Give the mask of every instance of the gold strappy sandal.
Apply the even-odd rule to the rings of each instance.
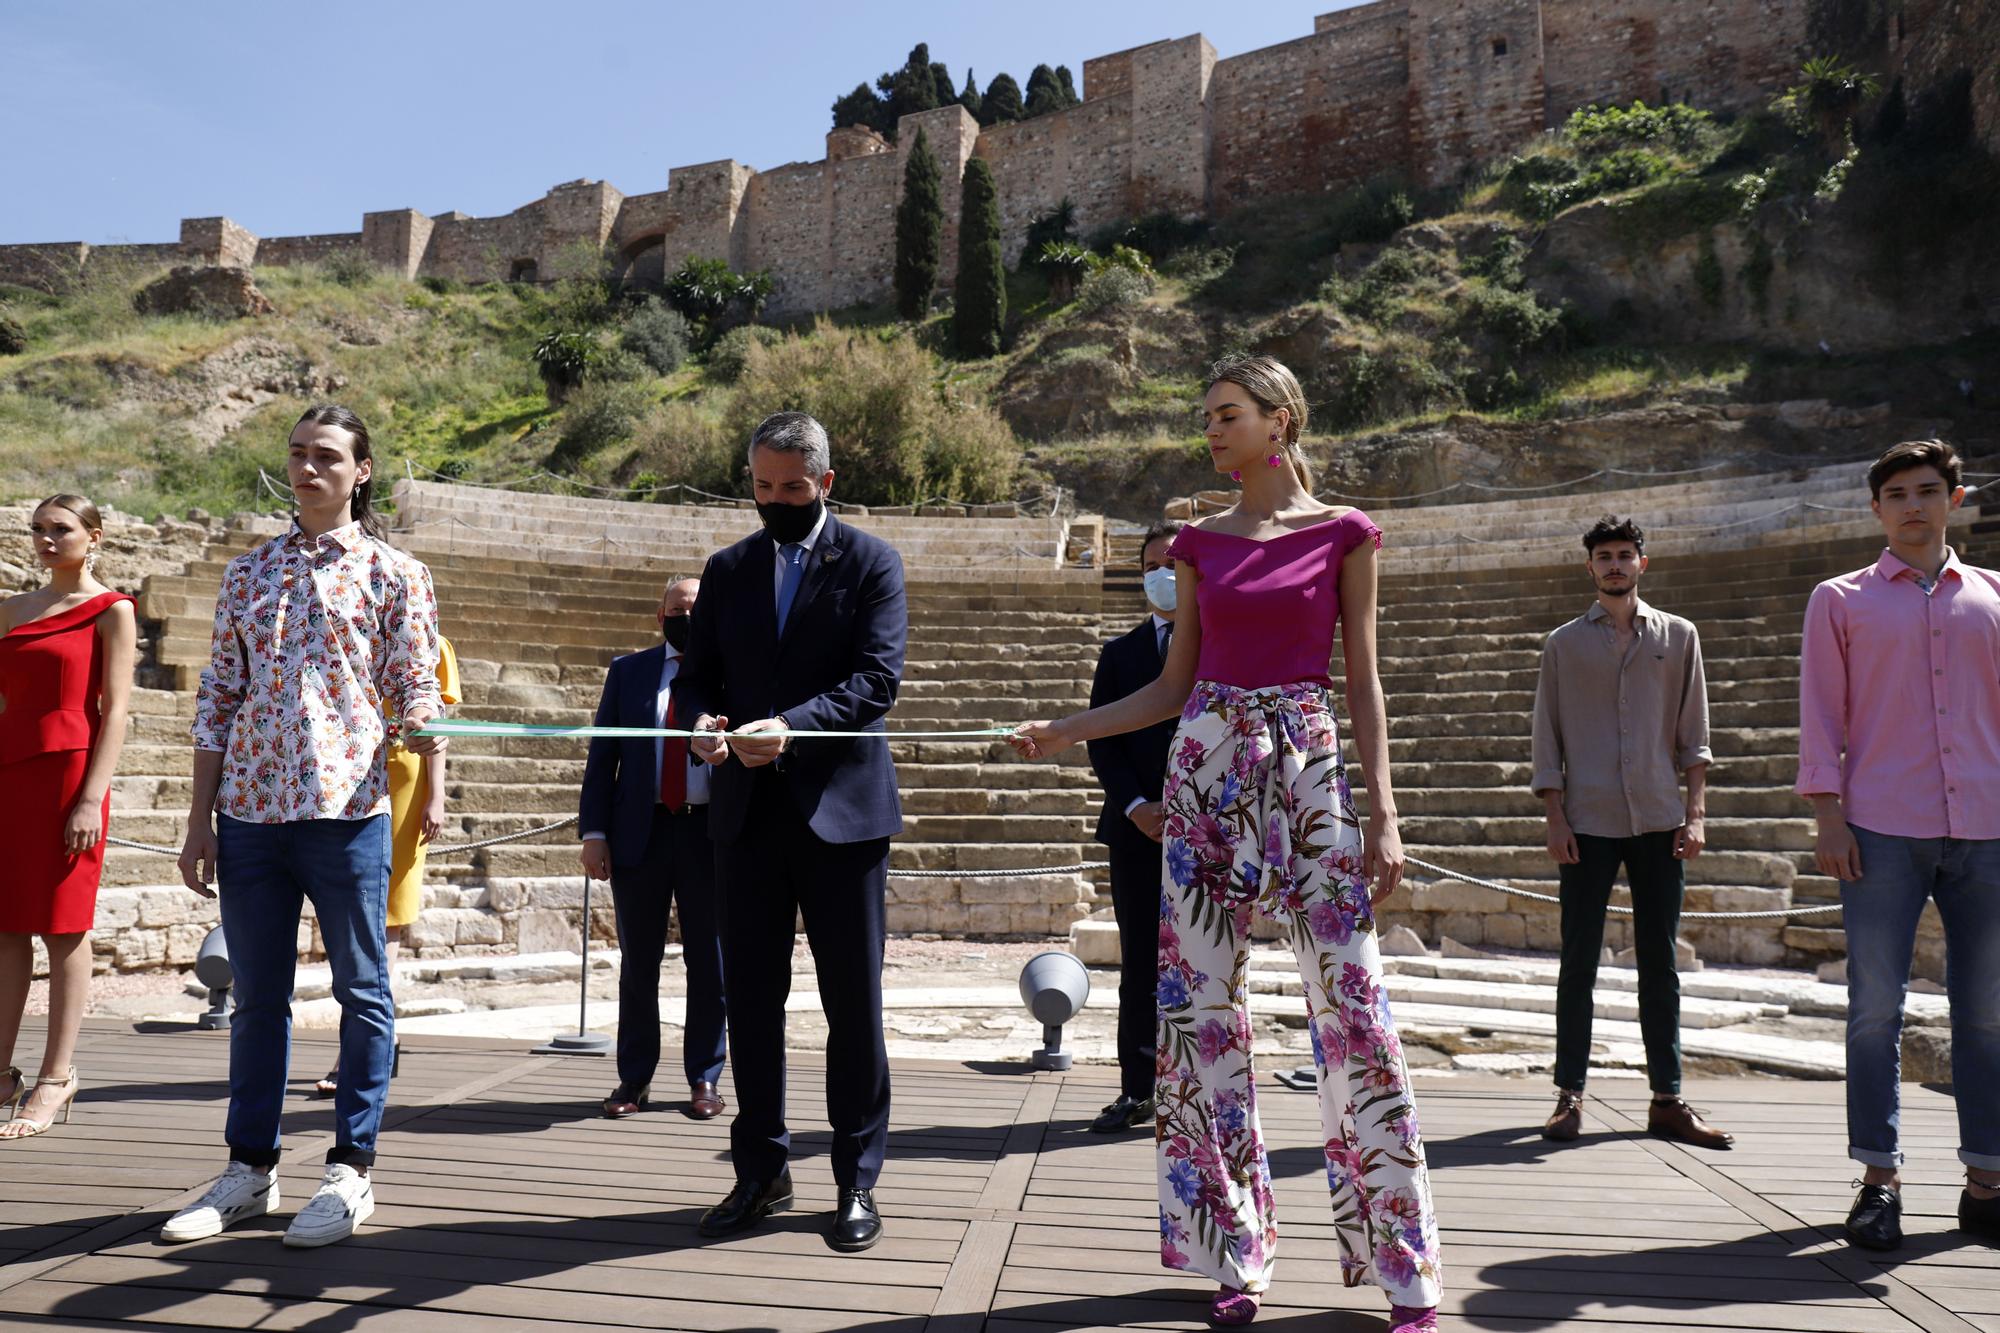
[[[56,1111],[51,1111],[48,1121],[39,1121],[25,1115],[25,1102],[17,1102],[16,1114],[4,1125],[0,1125],[0,1140],[32,1137],[47,1132],[57,1121],[59,1115],[62,1124],[68,1124],[80,1083],[75,1069],[72,1065],[67,1076],[62,1079],[38,1078],[33,1085],[37,1089],[43,1086],[67,1087],[68,1091]]]

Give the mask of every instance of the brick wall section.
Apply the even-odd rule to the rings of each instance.
[[[1198,35],[1141,47],[1131,54],[1130,163],[1123,211],[1132,217],[1158,211],[1186,214],[1206,213],[1209,205],[1209,93],[1217,56],[1212,44]]]
[[[1536,0],[1412,0],[1410,7],[1410,93],[1413,109],[1412,156],[1417,175],[1426,182],[1448,181],[1467,165],[1510,150],[1544,127],[1541,4]]]
[[[87,262],[91,247],[82,242],[0,245],[0,282],[55,293],[68,291],[81,276]]]
[[[1129,95],[1090,99],[1076,107],[1028,121],[986,128],[979,136],[977,153],[988,160],[996,180],[1006,263],[1017,263],[1030,220],[1068,198],[1075,202],[1080,233],[1126,217],[1126,186],[1130,171],[1131,124]]]
[[[1210,89],[1212,207],[1221,214],[1259,195],[1336,188],[1382,173],[1410,174],[1408,9],[1400,4],[1376,4],[1326,17],[1347,19],[1339,28],[1216,63]]]
[[[366,213],[363,218],[362,247],[375,262],[407,279],[417,276],[435,225],[433,219],[416,210],[403,209]]]
[[[260,244],[257,237],[227,217],[183,219],[180,229],[180,247],[187,256],[209,264],[227,267],[250,267]]]
[[[1653,0],[1541,0],[1547,122],[1556,126],[1576,107],[1609,103],[1686,101],[1710,109],[1742,109],[1759,103],[1788,82],[1807,54],[1807,6],[1795,0],[1683,0],[1664,6]]]
[[[255,252],[254,263],[266,266],[292,266],[318,262],[340,252],[363,250],[363,233],[355,232],[268,238],[259,241]]]

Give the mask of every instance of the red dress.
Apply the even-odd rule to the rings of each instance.
[[[128,595],[109,590],[72,609],[15,628],[0,639],[0,808],[8,812],[7,860],[0,872],[0,933],[74,934],[91,929],[105,850],[102,839],[85,855],[72,855],[63,848],[63,829],[82,789],[101,724],[99,702],[104,653],[96,627],[97,617]],[[109,792],[103,812],[108,823]]]

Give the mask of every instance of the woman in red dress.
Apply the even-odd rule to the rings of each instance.
[[[0,874],[0,1067],[0,1104],[13,1110],[0,1139],[37,1135],[68,1114],[78,1086],[72,1058],[87,999],[92,962],[88,939],[102,867],[110,787],[125,733],[135,657],[136,623],[132,597],[105,587],[92,573],[103,527],[96,507],[81,497],[57,494],[36,507],[31,522],[32,543],[49,580],[42,588],[0,601],[0,809],[7,811],[8,855]],[[31,1087],[12,1062],[33,969],[33,938],[41,935],[50,960],[50,1013],[40,1075]]]

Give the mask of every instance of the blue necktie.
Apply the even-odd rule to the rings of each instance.
[[[782,635],[795,598],[803,579],[805,547],[797,542],[780,545],[779,550],[785,562],[783,573],[777,596],[777,620],[778,632]]]

